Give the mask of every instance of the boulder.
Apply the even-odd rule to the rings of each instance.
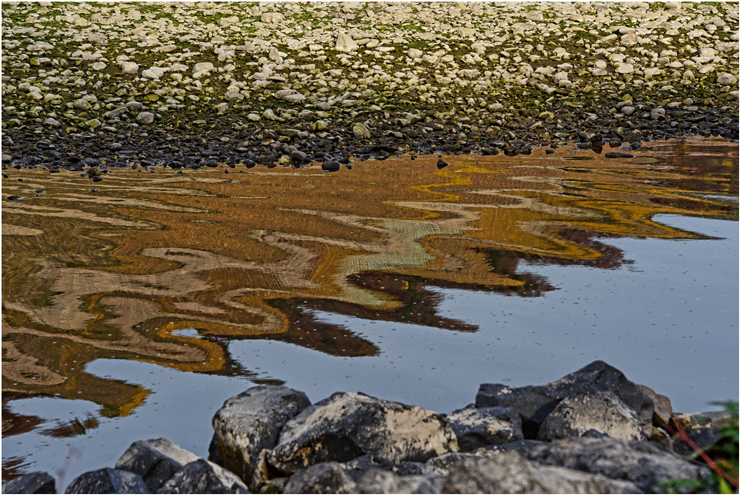
[[[613,480],[603,476],[583,473],[575,470],[542,465],[529,461],[516,452],[503,452],[484,457],[470,454],[449,454],[427,461],[445,476],[442,488],[442,493],[638,493],[637,487],[630,482]]]
[[[464,409],[454,411],[446,418],[457,438],[460,451],[467,452],[489,445],[505,443],[523,439],[521,417],[515,409],[498,407],[480,408],[470,406]]]
[[[355,493],[358,491],[355,483],[340,464],[333,462],[319,463],[291,476],[284,489],[284,493],[342,494]]]
[[[214,463],[202,459],[198,459],[186,465],[171,477],[156,493],[196,493],[205,494],[228,493],[250,493],[245,484],[237,476]]]
[[[538,439],[545,441],[574,437],[578,437],[591,430],[595,430],[612,438],[624,440],[639,440],[642,436],[641,426],[635,411],[624,403],[609,390],[599,391],[588,390],[584,392],[571,395],[562,400],[550,414],[545,418],[538,431]]]
[[[360,393],[346,393],[340,392],[306,409],[285,424],[280,434],[278,445],[265,456],[269,465],[285,473],[295,472],[321,462],[344,462],[368,454],[384,457],[395,464],[406,461],[422,461],[458,449],[456,438],[450,426],[442,416],[432,411],[415,406],[377,399]]]
[[[401,475],[387,470],[375,469],[369,469],[355,474],[351,473],[356,485],[356,493],[411,494],[434,493],[441,493],[443,477],[436,474],[401,476]]]
[[[636,386],[644,393],[652,399],[655,406],[653,418],[653,423],[658,426],[666,426],[670,420],[673,413],[672,405],[670,399],[666,396],[657,393],[649,387],[638,384]]]
[[[145,494],[149,493],[146,485],[141,477],[137,474],[123,470],[108,468],[104,468],[94,471],[86,472],[72,481],[65,491],[68,494],[136,494]]]
[[[155,439],[135,442],[124,452],[115,465],[116,469],[129,471],[141,476],[150,492],[155,492],[168,480],[185,465],[200,458],[193,453],[184,449],[172,441],[166,438]]]
[[[258,467],[262,450],[272,448],[276,445],[279,434],[285,423],[311,404],[307,396],[302,392],[283,386],[262,386],[253,387],[238,395],[227,400],[212,420],[214,434],[211,446],[211,458],[223,466],[236,474],[253,488],[265,479]]]
[[[609,390],[627,406],[635,411],[640,423],[642,435],[646,438],[652,434],[653,401],[630,381],[618,370],[601,361],[595,361],[585,367],[554,382],[539,386],[528,386],[515,388],[499,384],[482,384],[476,397],[476,407],[514,407],[522,417],[524,437],[532,439],[537,438],[537,431],[544,420],[555,408],[560,401],[571,395],[591,389],[595,391]]]
[[[643,492],[660,491],[654,487],[658,482],[670,479],[702,479],[710,475],[708,468],[696,466],[647,442],[628,442],[607,438],[574,438],[537,445],[531,445],[518,451],[527,459],[544,464],[563,467],[600,475],[615,479],[627,480],[635,484]]]
[[[27,494],[56,494],[55,481],[47,472],[33,472],[22,475],[3,484],[2,493]]]

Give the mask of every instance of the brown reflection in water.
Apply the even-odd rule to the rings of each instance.
[[[3,181],[3,195],[17,194],[28,199],[3,204],[3,393],[41,394],[90,400],[103,406],[103,415],[125,415],[144,401],[149,391],[136,385],[85,374],[84,365],[97,358],[134,359],[187,371],[249,374],[232,364],[225,346],[231,338],[274,338],[338,356],[375,355],[379,348],[345,328],[316,321],[308,310],[317,309],[372,319],[414,323],[462,331],[476,331],[472,325],[436,316],[437,297],[425,286],[455,287],[536,296],[554,288],[542,277],[518,272],[519,260],[613,268],[625,263],[621,251],[597,241],[602,236],[635,236],[690,239],[702,237],[651,221],[654,214],[695,214],[737,220],[737,204],[695,194],[737,194],[737,146],[716,140],[692,140],[645,152],[630,160],[603,159],[566,161],[537,149],[531,156],[449,157],[447,169],[437,170],[435,157],[362,163],[329,175],[316,169],[240,169],[228,175],[209,170],[189,173],[116,171],[96,185],[100,192],[90,192],[91,183],[74,173],[49,174],[43,171],[14,171],[24,182]],[[195,328],[203,338],[179,336],[176,330]],[[46,189],[45,196],[34,197],[34,189]]]

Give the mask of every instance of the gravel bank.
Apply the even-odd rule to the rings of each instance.
[[[719,135],[736,140],[738,131],[738,3],[729,3],[307,3],[3,3],[3,166],[70,167],[89,158],[110,167],[111,163],[194,168],[219,164],[304,165],[313,161],[384,158],[405,153],[527,153],[533,145],[578,142],[599,152],[604,143],[635,142],[690,134]]]

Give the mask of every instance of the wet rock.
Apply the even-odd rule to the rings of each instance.
[[[709,476],[708,468],[696,466],[647,442],[626,442],[609,438],[579,438],[560,440],[550,443],[531,446],[520,451],[527,459],[544,464],[563,467],[605,476],[614,479],[627,480],[634,483],[642,492],[658,492],[662,490],[655,486],[658,482],[675,478],[701,480]]]
[[[116,469],[130,471],[141,476],[150,492],[155,492],[180,469],[187,464],[199,459],[197,455],[184,449],[172,441],[166,438],[148,440],[134,442],[119,459],[115,465]]]
[[[640,422],[634,409],[627,406],[612,392],[608,390],[586,390],[588,391],[573,394],[563,399],[545,419],[538,430],[538,439],[546,441],[565,438],[578,437],[590,430],[595,430],[616,439],[629,440],[638,440],[643,436]]]
[[[115,493],[122,494],[145,494],[149,492],[142,478],[137,474],[128,471],[108,468],[104,468],[95,471],[91,471],[83,474],[70,483],[65,492],[68,494],[111,494]]]
[[[445,476],[442,489],[442,493],[638,493],[637,487],[630,482],[613,480],[603,476],[585,473],[559,467],[546,466],[529,461],[517,452],[500,452],[485,457],[469,454],[448,454],[431,460],[427,462]]]
[[[448,423],[438,414],[422,408],[378,399],[359,393],[336,393],[327,399],[307,408],[285,424],[280,434],[278,445],[268,453],[266,458],[269,465],[286,473],[298,471],[316,463],[329,461],[344,462],[368,454],[385,457],[394,463],[409,461],[422,461],[452,451],[457,451],[457,441]]]
[[[560,401],[571,395],[588,391],[610,391],[626,405],[636,412],[644,439],[652,434],[653,401],[641,391],[618,370],[601,361],[595,361],[587,366],[556,381],[544,385],[515,388],[499,384],[482,384],[476,397],[476,407],[514,407],[522,417],[525,438],[536,438],[538,429],[547,416],[554,410]]]
[[[207,494],[230,493],[249,493],[245,484],[234,474],[209,461],[199,459],[186,465],[171,477],[156,493],[198,493]]]
[[[440,169],[441,169],[450,165],[441,159],[440,158],[437,162],[437,168]]]
[[[284,489],[284,493],[342,494],[357,493],[357,487],[354,481],[340,464],[333,462],[327,462],[314,465],[302,471],[291,476]]]
[[[322,163],[322,170],[329,172],[334,172],[338,171],[341,167],[341,164],[336,161],[330,160]]]
[[[632,158],[635,156],[634,155],[626,153],[620,152],[610,152],[603,155],[607,158]]]
[[[56,494],[55,480],[46,472],[34,472],[26,474],[20,476],[3,484],[2,493],[24,494]]]
[[[286,422],[310,405],[310,401],[304,393],[282,386],[257,386],[227,400],[213,418],[214,435],[211,445],[211,457],[224,467],[235,473],[254,488],[266,477],[259,468],[260,454],[263,449],[272,449],[276,444],[281,430]]]
[[[446,418],[456,435],[460,451],[468,452],[484,446],[505,443],[523,439],[521,418],[516,410],[512,408],[493,407],[489,408],[478,408],[470,407],[452,412]]]

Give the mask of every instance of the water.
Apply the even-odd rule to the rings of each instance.
[[[693,140],[646,149],[637,159],[567,161],[536,150],[531,157],[445,157],[451,167],[437,172],[435,157],[361,164],[333,175],[314,170],[256,169],[226,178],[216,172],[182,175],[115,173],[94,196],[80,177],[24,172],[24,183],[3,182],[3,196],[45,188],[45,196],[3,205],[3,407],[3,477],[36,470],[64,471],[64,486],[84,471],[112,465],[132,441],[165,436],[204,457],[211,437],[210,419],[225,399],[257,383],[286,383],[318,401],[337,391],[355,391],[448,412],[473,402],[480,383],[537,384],[552,381],[599,358],[620,369],[631,379],[671,398],[675,410],[686,412],[717,409],[708,402],[738,398],[738,284],[737,149],[720,141]]]

